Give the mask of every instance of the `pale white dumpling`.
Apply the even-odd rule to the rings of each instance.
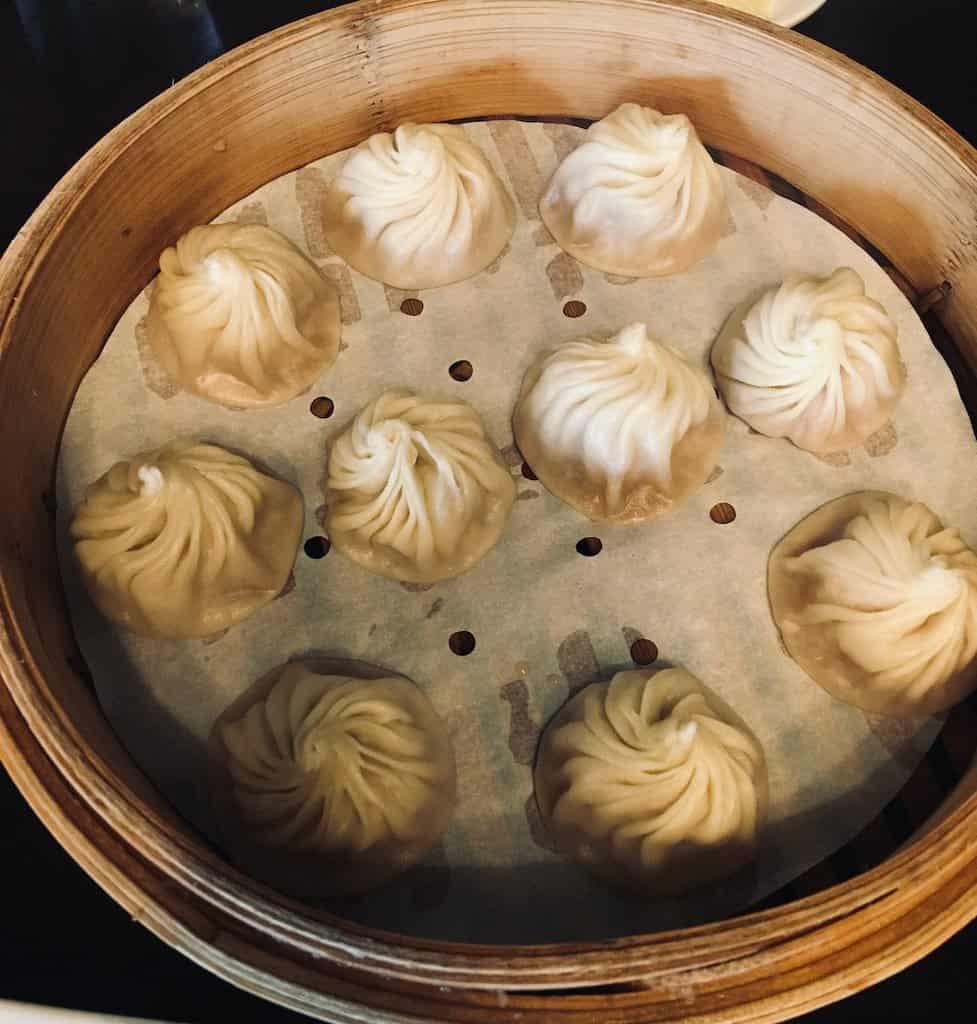
[[[212,730],[213,793],[223,837],[233,860],[267,882],[299,896],[314,897],[337,891],[354,892],[373,887],[414,865],[440,839],[450,820],[456,800],[455,757],[447,729],[423,693],[407,680],[359,665],[310,660],[290,663],[274,671],[223,713]]]
[[[865,284],[855,271],[843,267],[824,279],[794,274],[766,293],[754,305],[736,310],[713,347],[712,360],[719,386],[730,411],[763,435],[788,438],[797,446],[816,453],[845,450],[858,445],[888,421],[905,387],[906,375],[897,344],[897,327],[881,305],[865,295]]]
[[[608,338],[584,337],[561,345],[540,357],[525,375],[513,422],[516,441],[521,453],[540,480],[552,492],[594,521],[636,522],[665,513],[701,486],[714,469],[724,434],[725,414],[706,373],[692,366],[670,348],[651,339],[645,325],[637,322]]]
[[[96,605],[108,618],[137,633],[162,637],[208,636],[245,618],[280,594],[293,567],[303,520],[302,496],[293,486],[260,472],[247,459],[210,444],[176,440],[158,450],[142,453],[115,465],[90,487],[72,522],[70,532],[82,578]]]
[[[867,711],[893,715],[916,716],[942,712],[968,695],[977,684],[977,555],[962,541],[956,528],[946,528],[926,505],[881,492],[859,492],[828,503],[800,522],[772,552],[767,573],[773,617],[790,654],[815,681],[836,697]]]
[[[624,671],[607,683],[591,684],[569,701],[543,732],[535,770],[536,799],[550,836],[563,854],[613,881],[653,894],[677,895],[732,874],[753,860],[767,802],[767,773],[763,749],[745,724],[725,703],[685,670],[675,668],[662,671]]]
[[[563,161],[552,177],[540,202],[541,217],[560,247],[585,264],[618,276],[651,277],[680,273],[706,256],[726,233],[730,215],[720,171],[700,141],[691,122],[685,115],[666,115],[634,103],[626,103],[587,129],[586,140]]]
[[[426,583],[459,575],[479,561],[498,541],[515,497],[515,483],[487,437],[479,415],[465,402],[425,400],[403,390],[387,391],[361,411],[330,447],[327,483],[328,533],[333,545],[374,573],[405,581]]]
[[[470,141],[461,127],[445,124],[416,125],[407,122],[391,133],[376,133],[354,150],[331,185],[325,204],[325,230],[332,249],[358,271],[384,283],[403,289],[432,288],[463,280],[484,269],[497,258],[510,239],[515,225],[515,205],[483,153]]]
[[[159,275],[149,301],[148,336],[153,353],[172,379],[186,390],[221,405],[236,408],[272,406],[286,402],[310,387],[319,375],[335,361],[339,348],[341,325],[338,292],[309,259],[280,233],[261,225],[219,224],[194,227],[161,255]]]

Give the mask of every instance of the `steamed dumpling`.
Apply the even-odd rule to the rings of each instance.
[[[859,444],[887,422],[904,390],[906,375],[897,344],[897,328],[880,304],[866,296],[863,280],[851,269],[841,268],[825,279],[793,275],[761,297],[752,307],[734,312],[715,345],[711,356],[719,386],[730,411],[763,435],[788,438],[797,446],[816,453],[848,449]]]
[[[478,414],[466,402],[425,400],[405,391],[388,391],[363,409],[332,445],[329,456],[327,485],[328,531],[332,544],[371,571],[397,580],[427,583],[459,575],[479,561],[498,541],[515,497],[515,483],[488,439]]]
[[[275,670],[222,714],[211,733],[215,806],[232,859],[259,877],[296,895],[313,897],[336,891],[360,891],[381,883],[419,861],[445,832],[454,808],[456,787],[454,754],[447,729],[423,693],[405,679],[352,663],[293,662]]]
[[[308,388],[337,358],[341,329],[338,291],[290,241],[274,230],[260,225],[219,224],[194,227],[161,255],[159,276],[149,304],[148,335],[153,353],[170,376],[186,390],[219,404],[234,408],[272,406],[287,402]]]
[[[961,540],[958,529],[946,528],[928,507],[883,492],[861,492],[827,503],[796,525],[772,552],[767,573],[772,614],[791,657],[822,687],[838,698],[867,711],[896,715],[916,716],[942,712],[968,695],[977,684],[977,555]]]
[[[407,123],[390,133],[375,133],[351,154],[331,186],[325,205],[325,230],[332,249],[362,274],[402,289],[434,288],[468,278],[494,262],[510,239],[515,225],[515,208],[510,196],[483,154],[468,138],[461,127],[445,124],[418,125]]]
[[[514,436],[524,458],[547,488],[593,521],[631,522],[651,518],[669,510],[701,486],[714,468],[724,435],[725,414],[705,373],[689,364],[673,350],[649,338],[645,325],[637,322],[608,338],[585,337],[563,344],[539,358],[525,376],[514,416]]]
[[[207,636],[237,623],[279,595],[293,567],[303,520],[303,500],[295,487],[259,472],[248,460],[214,445],[175,440],[156,451],[144,452],[116,465],[89,487],[85,500],[76,511],[70,531],[82,577],[96,605],[109,619],[137,633],[161,637]]]
[[[767,801],[767,774],[763,750],[744,722],[690,673],[678,668],[661,671],[628,671],[617,673],[609,683],[591,684],[570,700],[544,731],[535,768],[536,797],[547,829],[559,849],[567,856],[615,882],[656,894],[675,895],[730,875],[753,860]]]
[[[685,115],[665,115],[633,103],[627,103],[588,128],[585,142],[565,158],[550,181],[540,202],[541,217],[561,248],[580,261],[605,272],[630,277],[651,277],[680,273],[707,255],[725,234],[730,215],[720,171],[700,141],[691,122]]]

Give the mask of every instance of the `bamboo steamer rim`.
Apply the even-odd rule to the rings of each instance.
[[[22,625],[8,552],[4,551],[0,590],[0,749],[8,772],[51,832],[101,886],[158,935],[210,969],[273,1000],[337,1021],[367,1020],[356,1007],[372,1006],[387,1020],[589,1020],[596,1007],[622,1021],[667,1020],[781,1020],[867,986],[916,960],[977,915],[977,795],[969,794],[932,829],[872,872],[790,906],[696,928],[605,942],[524,947],[481,946],[427,941],[372,931],[290,902],[233,870],[115,772],[82,736],[54,694]],[[365,51],[415,17],[492,17],[501,48],[517,12],[570,16],[574,0],[467,2],[463,0],[364,0],[303,20],[238,48],[185,79],[123,122],[70,169],[19,233],[0,262],[0,363],[9,360],[20,308],[59,237],[114,159],[148,139],[159,125],[209,91],[306,41],[321,40],[323,48],[360,40]],[[924,137],[935,155],[977,191],[977,153],[937,117],[878,77],[826,48],[768,23],[697,0],[596,0],[586,5],[592,26],[608,25],[622,14],[722,35],[759,54],[791,56],[836,84],[857,90],[862,102]],[[977,348],[977,280],[947,257],[939,268],[955,288],[946,311],[971,360]],[[599,117],[603,110],[536,110],[543,115]],[[916,266],[899,266],[920,290],[932,284]],[[369,114],[375,129],[391,126],[382,104]],[[883,226],[868,225],[866,235],[884,248]],[[469,97],[470,117],[484,112],[480,97]],[[547,989],[581,989],[576,995],[540,995]],[[519,67],[514,60],[509,76],[516,85]]]

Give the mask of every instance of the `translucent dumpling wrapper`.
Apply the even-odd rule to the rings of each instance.
[[[654,895],[678,895],[736,873],[754,860],[767,804],[767,771],[762,747],[739,716],[686,670],[674,668],[661,671],[624,671],[608,682],[591,684],[570,700],[547,726],[542,736],[535,769],[536,798],[549,835],[563,854],[613,882]]]
[[[331,542],[340,550],[372,572],[404,581],[426,583],[459,575],[474,566],[498,541],[515,498],[515,483],[487,436],[481,418],[467,402],[426,400],[403,390],[387,391],[363,409],[333,443],[329,453],[326,491],[327,527]]]
[[[712,251],[727,231],[730,214],[720,171],[700,140],[686,115],[666,115],[633,103],[626,103],[588,128],[585,141],[564,159],[549,182],[540,201],[540,216],[561,248],[581,262],[610,274],[641,278],[674,274],[688,269]]]
[[[870,712],[913,717],[939,713],[965,698],[977,684],[977,555],[963,542],[956,528],[947,528],[926,505],[882,492],[860,492],[829,502],[798,523],[774,549],[768,564],[768,584],[772,614],[789,654],[822,687],[837,698]]]
[[[644,324],[636,323],[607,338],[590,336],[567,342],[542,355],[525,375],[513,422],[516,444],[536,475],[550,491],[592,520],[627,523],[651,518],[670,510],[703,484],[714,469],[723,440],[726,416],[706,372],[690,365],[676,351],[651,339]]]
[[[407,123],[390,133],[376,133],[354,150],[331,185],[324,205],[325,231],[332,249],[358,271],[379,281],[403,289],[432,288],[460,281],[482,271],[502,253],[516,226],[514,202],[486,158],[458,126],[445,124],[418,125]]]
[[[153,353],[172,379],[187,391],[233,409],[281,405],[309,388],[338,357],[341,329],[338,292],[309,259],[281,234],[263,225],[219,224],[195,227],[161,254],[159,275],[149,303],[148,336]]]
[[[222,837],[233,861],[251,874],[295,896],[315,898],[338,892],[358,892],[377,886],[419,861],[442,836],[453,814],[456,792],[455,758],[448,730],[424,694],[407,679],[357,663],[312,659],[279,666],[220,715],[210,736],[213,802]]]
[[[730,411],[763,435],[788,438],[797,446],[816,453],[846,450],[860,444],[889,420],[905,388],[906,374],[897,343],[897,328],[882,306],[866,295],[864,283],[855,271],[843,267],[824,279],[794,274],[755,302],[740,308],[731,317],[713,347],[712,362],[721,391]]]
[[[109,619],[134,632],[157,637],[209,636],[248,617],[280,594],[293,567],[303,521],[303,500],[297,488],[258,471],[248,460],[215,445],[178,441],[118,463],[89,487],[85,500],[75,512],[70,531],[83,581],[98,608]]]

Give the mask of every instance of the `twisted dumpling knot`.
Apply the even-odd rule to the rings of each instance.
[[[90,487],[71,524],[71,534],[83,579],[97,606],[108,618],[138,633],[172,637],[209,635],[238,622],[278,595],[291,572],[301,530],[303,512],[301,496],[292,486],[261,473],[244,458],[214,445],[177,441],[117,464]]]
[[[331,540],[344,552],[373,571],[402,580],[429,582],[463,573],[477,562],[498,540],[514,500],[516,485],[488,440],[478,414],[466,403],[429,401],[404,391],[389,391],[363,409],[333,444],[329,455],[327,485],[328,527]]]
[[[527,372],[514,416],[514,431],[519,448],[539,478],[552,491],[592,519],[634,521],[658,515],[700,487],[714,467],[724,432],[724,414],[705,373],[692,366],[673,350],[651,339],[644,324],[634,323],[609,338],[586,337],[565,343],[545,354]]]
[[[713,348],[712,359],[721,391],[731,412],[765,435],[789,438],[796,446],[819,453],[857,446],[888,420],[905,387],[905,372],[897,345],[897,327],[880,305],[866,295],[863,281],[854,271],[843,267],[824,280],[792,274],[778,287],[766,292],[750,309],[734,312]]]
[[[658,893],[677,893],[735,872],[753,857],[766,802],[766,767],[761,747],[742,722],[685,670],[671,669],[654,674],[640,671],[620,672],[608,683],[591,685],[567,704],[545,731],[537,763],[536,786],[540,808],[559,847],[570,856],[615,879]]]
[[[483,154],[458,126],[403,124],[392,133],[374,134],[352,153],[330,188],[325,205],[325,228],[332,248],[357,270],[384,283],[407,289],[437,287],[467,278],[488,266],[508,243],[515,225],[515,207],[508,193]]]
[[[187,390],[209,400],[235,408],[269,406],[284,403],[310,386],[319,374],[336,360],[341,330],[338,293],[311,262],[282,235],[263,225],[220,224],[194,227],[160,255],[160,273],[150,301],[149,338],[154,354],[173,379]]]
[[[716,165],[702,145],[690,121],[683,115],[665,115],[633,103],[626,103],[589,128],[584,143],[570,154],[556,170],[540,202],[541,217],[562,248],[581,261],[603,271],[626,276],[645,277],[677,273],[693,265],[716,245],[725,231],[730,216],[723,183]]]

